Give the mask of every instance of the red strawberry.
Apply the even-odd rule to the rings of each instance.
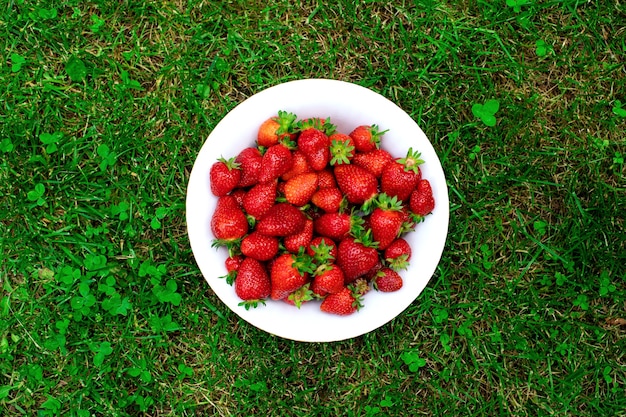
[[[216,196],[224,196],[231,192],[239,183],[241,176],[241,172],[237,163],[236,163],[234,158],[227,160],[223,158],[219,158],[218,161],[213,164],[210,169],[210,186],[212,193]]]
[[[379,148],[380,144],[381,137],[386,132],[380,132],[378,126],[374,125],[370,126],[366,125],[362,125],[355,128],[349,135],[353,139],[355,147],[358,152],[369,152],[375,149]]]
[[[234,197],[238,204],[240,208],[243,208],[243,199],[247,192],[245,189],[239,188],[237,188],[231,192],[230,195]]]
[[[240,248],[241,252],[246,256],[261,261],[267,261],[273,258],[278,253],[279,247],[279,242],[276,237],[263,235],[255,231],[243,238]]]
[[[384,258],[387,263],[389,267],[395,270],[406,269],[408,266],[408,261],[410,260],[412,252],[410,246],[406,240],[402,238],[398,238],[391,243],[384,251]]]
[[[305,155],[312,169],[316,171],[320,171],[327,167],[330,160],[330,142],[328,136],[323,131],[313,128],[307,128],[301,132],[297,140],[298,147]]]
[[[310,202],[311,198],[318,188],[318,175],[314,172],[310,172],[297,175],[288,180],[285,184],[284,196],[287,202],[296,206],[300,207]]]
[[[408,201],[411,193],[415,188],[421,177],[421,172],[418,166],[424,161],[420,159],[420,154],[414,151],[410,148],[406,157],[389,163],[384,168],[380,180],[380,190],[390,196],[397,196],[399,200]]]
[[[328,313],[339,315],[349,315],[355,312],[361,307],[360,300],[360,296],[355,295],[350,288],[344,287],[342,290],[334,294],[329,294],[322,302],[320,306],[321,311]]]
[[[353,158],[355,153],[355,149],[353,141],[350,136],[340,133],[334,133],[329,137],[330,143],[330,164],[332,165],[349,164]]]
[[[331,188],[326,188],[317,190],[311,197],[311,201],[314,205],[318,207],[327,213],[338,212],[342,206],[343,198],[343,194],[337,187],[333,187]]]
[[[383,193],[380,193],[376,200],[376,207],[369,218],[369,222],[374,240],[378,242],[378,250],[385,250],[400,234],[404,220],[403,212],[401,212],[402,204],[397,199],[397,197],[390,197]]]
[[[377,178],[381,177],[384,167],[390,162],[394,160],[391,154],[385,150],[381,149],[376,149],[372,151],[364,153],[358,153],[353,157],[352,163],[369,171]]]
[[[373,245],[368,232],[358,240],[351,237],[347,237],[339,243],[338,248],[337,264],[343,271],[345,276],[346,284],[365,274],[375,266],[379,259],[377,250]]]
[[[237,271],[242,262],[244,258],[242,255],[233,255],[228,257],[225,261],[225,266],[228,273],[224,276],[219,277],[221,278],[225,278],[228,284],[232,285],[236,276]]]
[[[392,269],[385,267],[383,267],[375,276],[373,279],[373,285],[376,290],[383,292],[393,292],[399,290],[403,285],[403,281],[401,277],[397,272]]]
[[[302,231],[305,225],[305,215],[299,209],[292,205],[287,203],[277,203],[268,210],[259,220],[256,225],[256,229],[258,232],[268,236],[287,236],[296,234]]]
[[[370,172],[358,166],[350,164],[351,165],[339,165],[334,168],[335,176],[339,187],[346,196],[349,203],[356,204],[362,204],[371,199],[377,194],[378,181]]]
[[[258,174],[258,182],[265,183],[277,179],[291,169],[293,165],[293,158],[291,152],[287,146],[279,143],[268,148],[262,158],[260,170]]]
[[[293,163],[292,168],[281,176],[282,181],[286,181],[295,176],[304,173],[313,171],[308,162],[305,155],[299,150],[297,149],[292,152]]]
[[[275,300],[283,299],[304,285],[308,282],[309,274],[313,268],[309,258],[301,257],[290,253],[286,253],[277,257],[272,263],[270,275],[271,285],[271,298]]]
[[[337,256],[337,247],[335,243],[332,239],[327,237],[318,236],[312,239],[307,249],[307,254],[310,255],[317,264],[326,263],[330,262],[335,260]]]
[[[270,279],[264,266],[258,261],[252,258],[245,258],[238,269],[234,284],[235,284],[235,291],[238,297],[245,301],[239,304],[245,306],[246,309],[257,306],[259,302],[265,303],[261,301],[270,295],[271,287]]]
[[[314,229],[316,234],[330,238],[336,241],[339,241],[345,238],[351,233],[355,233],[360,230],[361,222],[359,217],[344,213],[337,213],[326,213],[322,215],[314,221]]]
[[[333,173],[330,169],[326,169],[318,172],[318,189],[331,188],[336,188],[337,184]]]
[[[367,282],[371,281],[375,276],[384,266],[383,262],[379,259],[375,265],[365,274],[364,274],[361,279],[360,277],[359,280],[363,279]]]
[[[321,266],[316,270],[311,287],[313,292],[319,296],[323,296],[336,293],[342,290],[344,286],[344,273],[336,264],[326,264]]]
[[[277,144],[280,140],[294,137],[293,132],[296,116],[295,114],[282,111],[279,111],[277,117],[273,117],[268,119],[261,124],[258,131],[257,142],[259,146],[269,147]]]
[[[234,197],[228,195],[219,198],[211,220],[211,230],[215,238],[214,245],[219,246],[225,245],[227,246],[232,244],[243,237],[248,231],[248,224],[246,216],[238,205]]]
[[[284,237],[283,243],[286,250],[292,253],[297,253],[303,248],[307,248],[311,242],[313,235],[313,220],[309,219],[305,219],[305,224],[301,232],[291,235]]]
[[[248,187],[257,183],[261,166],[262,156],[259,150],[254,147],[249,147],[242,150],[234,161],[240,165],[241,175],[239,182],[238,187]]]
[[[275,180],[270,182],[257,184],[250,189],[243,197],[243,207],[246,213],[256,219],[261,218],[275,203],[277,192],[277,181]]]
[[[431,186],[429,181],[425,179],[419,181],[417,186],[410,196],[410,208],[412,212],[419,216],[425,216],[433,211],[435,203]]]

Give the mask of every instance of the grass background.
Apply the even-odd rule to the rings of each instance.
[[[625,142],[626,74],[626,5],[617,1],[487,1],[342,1],[332,7],[310,2],[109,1],[105,2],[13,0],[0,5],[0,106],[0,414],[5,416],[242,415],[336,416],[499,415],[626,415],[626,233]],[[377,331],[349,341],[326,344],[302,344],[270,336],[240,320],[221,303],[202,279],[189,247],[183,216],[186,184],[196,153],[214,126],[231,109],[250,95],[281,82],[308,77],[336,78],[366,86],[396,102],[418,122],[437,150],[447,176],[451,201],[451,229],[440,266],[425,291],[404,313]],[[488,127],[472,113],[472,105],[498,99],[497,126]]]

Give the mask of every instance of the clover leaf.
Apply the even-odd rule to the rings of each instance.
[[[474,116],[479,118],[486,125],[490,127],[495,126],[497,121],[495,117],[495,113],[499,110],[500,101],[493,99],[489,99],[491,100],[486,100],[484,104],[475,103],[472,107],[472,112]]]

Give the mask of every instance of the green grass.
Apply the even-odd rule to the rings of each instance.
[[[344,2],[332,7],[286,2],[103,2],[102,6],[72,0],[59,2],[17,0],[0,5],[0,31],[3,54],[0,87],[0,415],[104,415],[266,415],[319,416],[516,415],[626,415],[626,187],[626,118],[620,108],[626,105],[626,5],[608,1],[486,1]],[[429,136],[442,161],[449,185],[452,212],[449,236],[440,266],[424,292],[405,312],[384,327],[356,339],[328,344],[303,344],[272,337],[237,318],[211,291],[195,265],[184,226],[186,182],[196,154],[213,127],[228,111],[250,95],[284,81],[310,77],[328,77],[354,82],[379,92],[405,109]],[[497,99],[496,125],[489,127],[471,107]]]

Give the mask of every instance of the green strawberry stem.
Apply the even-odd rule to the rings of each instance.
[[[421,153],[416,151],[414,152],[412,148],[409,148],[406,157],[398,160],[398,162],[404,166],[404,170],[407,172],[413,171],[414,173],[418,173],[418,169],[419,165],[423,164],[425,162],[421,158]]]
[[[266,305],[265,300],[261,299],[256,299],[254,300],[246,300],[239,303],[238,306],[243,306],[247,311],[251,308],[256,308],[261,304],[265,306]]]
[[[295,124],[297,117],[294,113],[287,112],[282,110],[278,112],[278,117],[273,119],[280,124],[276,132],[279,135],[287,133],[288,134],[294,133],[295,129]]]
[[[355,147],[346,142],[339,140],[333,140],[330,148],[331,156],[330,165],[334,166],[344,164],[350,164],[350,156],[353,156],[354,154]]]

